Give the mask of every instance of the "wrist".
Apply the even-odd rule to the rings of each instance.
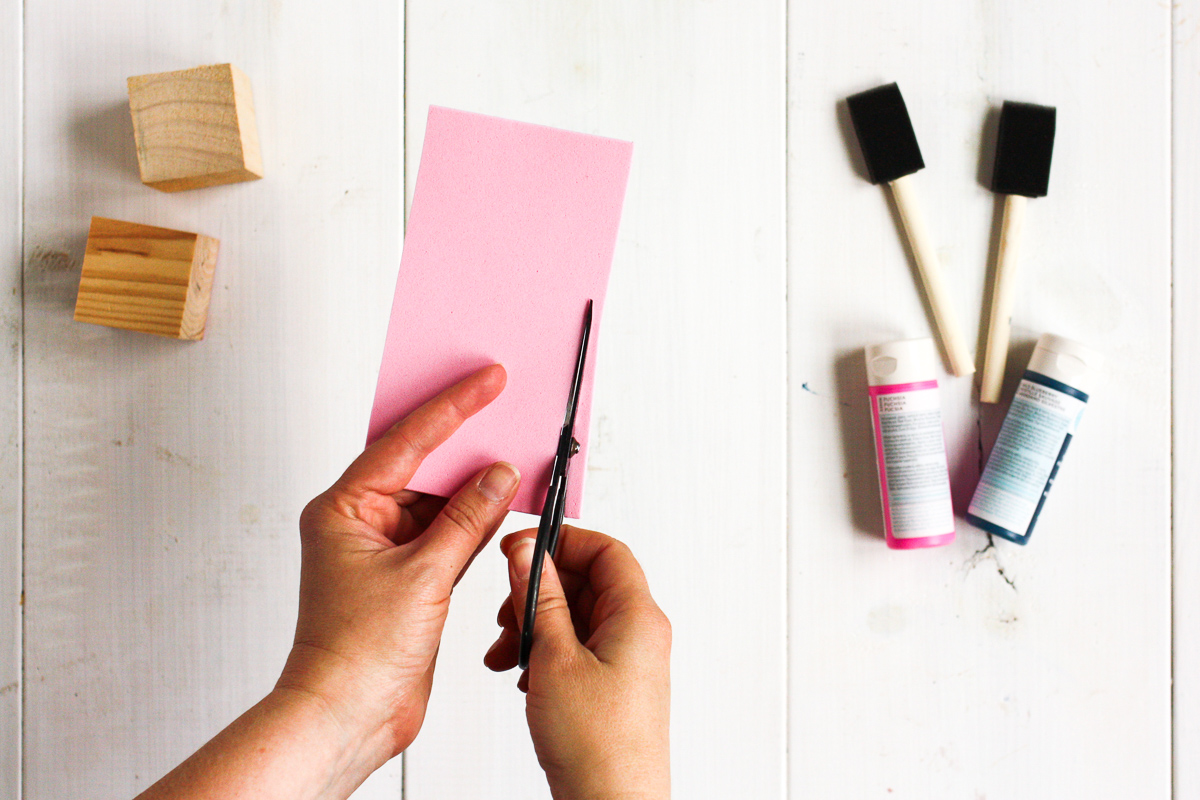
[[[255,793],[266,798],[289,796],[296,798],[332,798],[348,796],[383,762],[377,762],[378,747],[373,742],[344,728],[321,698],[298,688],[277,686],[236,723],[240,736],[257,743],[253,747],[235,746],[229,749],[248,762],[233,772],[252,778]]]
[[[609,789],[600,789],[592,791],[552,793],[553,800],[670,800],[670,789],[639,789],[635,790]]]
[[[669,768],[655,769],[654,765],[628,764],[626,769],[606,772],[602,769],[591,769],[575,770],[573,775],[559,780],[550,779],[552,797],[556,800],[670,800],[671,795],[669,773]]]
[[[388,724],[390,703],[363,677],[370,672],[354,664],[348,658],[313,645],[295,644],[290,653],[280,678],[272,694],[304,706],[310,714],[321,719],[327,735],[354,761],[368,766],[367,774],[376,769],[407,746],[409,742],[399,742]]]
[[[320,699],[306,691],[278,686],[189,758],[139,796],[139,800],[192,797],[249,797],[303,800],[349,796],[379,764],[372,742],[349,735]]]

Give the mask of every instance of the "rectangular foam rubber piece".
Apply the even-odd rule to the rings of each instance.
[[[1056,124],[1056,108],[1028,103],[1005,101],[1001,110],[993,175],[993,189],[996,193],[1029,197],[1041,197],[1047,194]]]
[[[889,183],[925,167],[908,112],[897,84],[891,83],[850,96],[847,101],[853,126],[865,159],[871,183]]]
[[[578,520],[585,485],[597,343],[633,149],[629,142],[446,108],[430,106],[368,434],[372,442],[438,392],[488,364],[501,363],[508,374],[505,392],[423,460],[408,489],[448,498],[484,467],[502,459],[517,467],[523,479],[510,509],[538,515],[542,509],[576,364],[584,310],[589,300],[594,302],[594,322],[579,396],[575,435],[581,447],[573,462],[565,500],[565,517]]]

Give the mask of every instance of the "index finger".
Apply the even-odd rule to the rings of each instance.
[[[646,600],[653,603],[644,571],[628,546],[616,539],[601,533],[563,524],[553,562],[560,573],[572,572],[586,577],[595,596],[599,596],[611,591],[622,597]],[[514,541],[537,531],[523,531],[506,536],[501,543],[501,550],[506,556]]]
[[[507,373],[498,363],[483,368],[439,394],[403,419],[367,448],[346,470],[338,482],[347,488],[393,495],[403,490],[425,457],[445,441],[469,418],[492,402],[505,387]]]

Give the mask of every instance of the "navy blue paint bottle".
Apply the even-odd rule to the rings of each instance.
[[[1023,545],[1028,541],[1083,414],[1100,360],[1098,354],[1078,343],[1050,334],[1042,334],[1008,412],[970,504],[966,518],[971,524],[990,533]]]

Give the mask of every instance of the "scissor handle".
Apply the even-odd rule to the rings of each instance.
[[[563,480],[552,480],[548,490],[543,513],[540,522],[531,563],[520,643],[518,666],[523,670],[528,668],[530,655],[532,650],[536,611],[540,590],[540,582],[545,554],[550,551],[552,557],[563,515],[566,482],[564,469]]]
[[[565,502],[568,483],[568,477],[570,465],[570,458],[578,452],[579,444],[572,436],[564,465],[561,486],[554,513],[554,519],[551,528],[550,539],[547,550],[552,559],[556,555],[558,541],[563,521],[565,510]]]

